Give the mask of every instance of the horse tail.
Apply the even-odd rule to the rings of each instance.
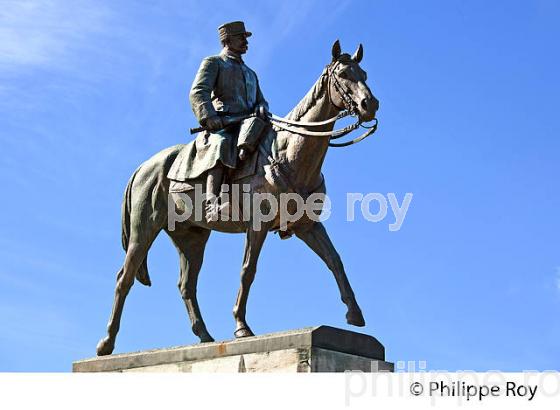
[[[132,187],[135,178],[140,169],[138,168],[131,177],[126,188],[122,204],[122,245],[126,253],[128,248],[130,236],[130,222]],[[151,282],[148,271],[147,262],[147,256],[143,261],[136,273],[136,279],[145,286],[151,286]]]

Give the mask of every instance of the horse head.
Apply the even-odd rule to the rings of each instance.
[[[340,44],[337,39],[332,47],[332,61],[327,67],[329,81],[328,90],[331,103],[340,110],[347,110],[359,117],[360,121],[365,122],[373,120],[379,107],[379,102],[372,93],[366,82],[367,78],[367,74],[359,65],[363,57],[363,47],[360,43],[355,53],[351,56],[346,53],[342,53]]]

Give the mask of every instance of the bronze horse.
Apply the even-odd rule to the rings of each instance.
[[[170,179],[166,177],[173,162],[184,145],[177,145],[160,152],[141,165],[132,176],[128,184],[123,201],[122,230],[123,247],[126,252],[124,264],[118,273],[113,307],[108,326],[108,335],[97,344],[97,355],[109,355],[113,351],[125,300],[135,278],[145,285],[151,285],[147,269],[147,254],[157,235],[163,230],[167,232],[179,252],[181,269],[178,286],[192,324],[192,329],[202,342],[214,342],[207,330],[199,309],[196,292],[198,275],[202,265],[205,246],[212,230],[235,233],[246,232],[243,264],[241,270],[241,282],[233,312],[236,323],[235,337],[245,337],[254,335],[246,321],[246,306],[250,287],[255,277],[258,257],[268,232],[278,228],[278,217],[263,224],[259,230],[254,229],[252,221],[237,222],[221,221],[216,225],[209,225],[204,218],[197,220],[192,217],[180,223],[171,231],[167,226]],[[332,60],[312,88],[302,100],[287,116],[287,120],[305,123],[320,123],[335,117],[343,110],[350,110],[362,121],[372,121],[380,105],[366,84],[366,74],[359,64],[363,55],[362,45],[352,56],[341,53],[340,45],[337,40],[332,47]],[[301,193],[317,192],[324,184],[321,169],[329,144],[329,138],[308,136],[285,130],[271,129],[266,139],[275,145],[274,161],[284,169],[293,189]],[[346,275],[341,259],[321,222],[307,220],[294,224],[291,228],[296,236],[303,241],[323,260],[334,275],[343,301],[347,307],[346,319],[350,325],[365,326],[364,319]],[[261,162],[256,173],[240,182],[249,184],[255,192],[269,191],[278,194],[282,189],[267,181]],[[314,128],[325,134],[333,130],[333,122]]]

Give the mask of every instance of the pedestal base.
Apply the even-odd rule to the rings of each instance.
[[[101,357],[73,362],[73,372],[204,372],[208,373],[215,372],[337,372],[356,370],[365,372],[386,371],[393,371],[393,364],[385,361],[385,348],[374,337],[363,334],[325,326],[321,326],[283,332],[274,333],[222,342],[209,343]]]

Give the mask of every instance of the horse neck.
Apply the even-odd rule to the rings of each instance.
[[[281,150],[280,161],[287,163],[288,167],[291,171],[291,180],[298,187],[312,189],[317,187],[321,180],[321,169],[328,147],[329,137],[318,137],[304,136],[285,131],[281,131],[280,135],[282,140],[280,144]],[[287,119],[305,122],[319,122],[333,117],[341,111],[331,103],[327,90],[328,84],[326,73],[324,72],[314,86],[296,107],[288,114]],[[334,123],[322,126],[312,127],[312,131],[333,131]]]

